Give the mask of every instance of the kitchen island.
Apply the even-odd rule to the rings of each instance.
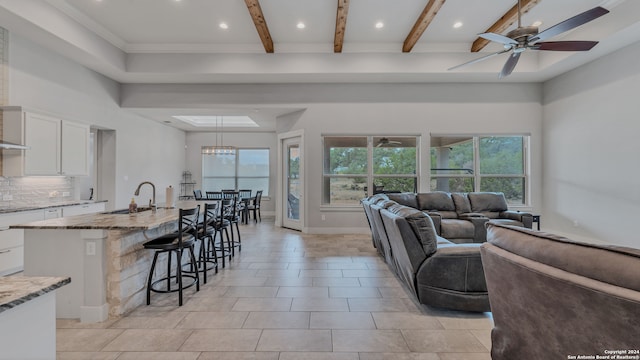
[[[146,280],[154,252],[143,249],[142,245],[149,239],[174,231],[177,227],[179,212],[178,208],[160,208],[156,211],[146,211],[133,214],[117,214],[109,213],[91,214],[52,219],[10,226],[13,228],[24,229],[24,276],[71,276],[72,283],[56,292],[56,317],[61,318],[76,318],[88,323],[105,321],[110,317],[120,317],[146,302]],[[185,201],[177,205],[181,207],[192,207],[198,204],[194,201]],[[158,264],[159,269],[165,268]]]
[[[70,277],[39,277],[7,276],[0,278],[0,347],[0,359],[56,359],[56,329],[55,306],[55,291],[70,283]]]

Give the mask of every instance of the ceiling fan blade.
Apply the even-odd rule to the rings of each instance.
[[[587,51],[594,47],[599,41],[559,41],[557,42],[541,42],[534,45],[531,49],[536,50],[541,50],[564,51]]]
[[[482,33],[477,35],[480,37],[491,41],[500,43],[504,45],[516,45],[519,43],[518,42],[508,37],[499,34],[488,32],[490,33]]]
[[[601,7],[595,7],[555,25],[541,32],[537,35],[529,39],[529,43],[539,42],[582,25],[608,13],[610,11]]]
[[[510,51],[510,49],[506,49],[501,51],[490,54],[470,61],[462,64],[457,65],[448,69],[448,70],[452,70],[460,68],[469,65],[486,60],[497,55],[505,53]]]
[[[500,74],[499,73],[499,78],[503,78],[511,74],[515,67],[518,62],[521,52],[514,52],[509,58],[505,64]]]

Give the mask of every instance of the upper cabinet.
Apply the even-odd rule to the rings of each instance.
[[[3,150],[3,176],[48,176],[53,175],[76,176],[83,176],[88,175],[89,161],[89,147],[90,129],[88,125],[68,121],[49,116],[24,111],[19,107],[9,107],[3,109],[3,140],[26,145],[31,148],[27,150]]]

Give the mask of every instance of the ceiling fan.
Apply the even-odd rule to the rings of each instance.
[[[512,52],[499,74],[499,78],[505,77],[511,74],[519,60],[521,53],[528,49],[535,50],[568,51],[587,51],[594,47],[598,42],[596,41],[554,41],[547,42],[543,41],[559,34],[573,29],[608,13],[610,11],[601,7],[596,7],[579,14],[540,32],[537,26],[521,26],[521,7],[520,0],[518,0],[518,27],[504,35],[489,32],[477,35],[488,40],[500,43],[504,46],[504,50],[499,51],[447,69],[451,70],[479,62],[503,53]]]
[[[402,142],[398,141],[391,140],[387,139],[389,138],[383,137],[377,142],[379,143],[375,146],[378,147],[382,147],[397,146],[402,145]]]

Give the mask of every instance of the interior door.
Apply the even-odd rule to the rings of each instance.
[[[283,139],[282,145],[283,171],[282,177],[283,181],[282,202],[282,223],[283,227],[289,228],[301,231],[303,227],[304,191],[304,187],[302,167],[302,158],[301,137],[293,137],[291,138]]]

